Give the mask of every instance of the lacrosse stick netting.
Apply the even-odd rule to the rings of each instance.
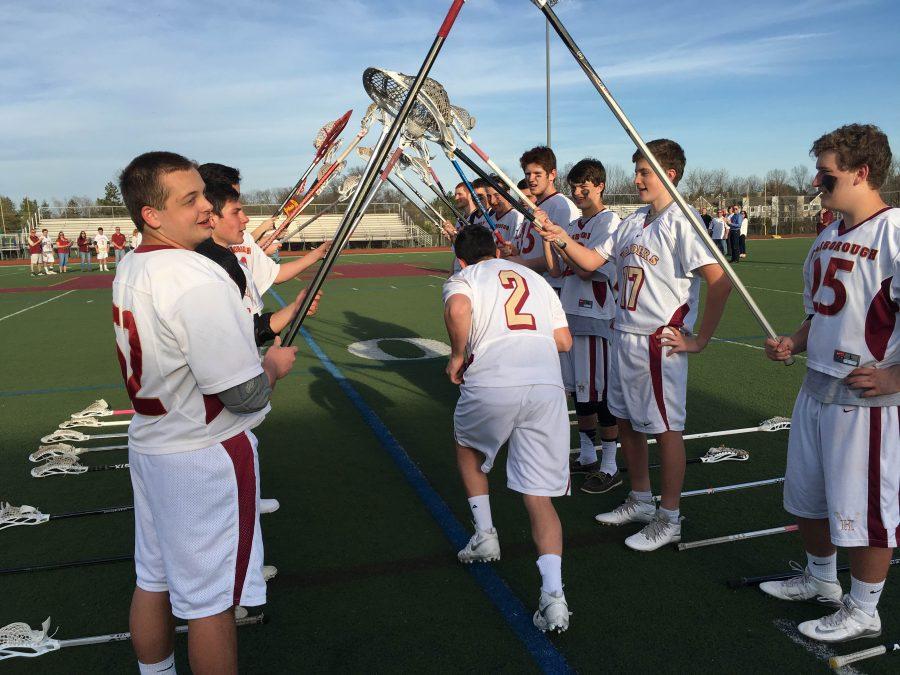
[[[49,516],[41,512],[36,508],[28,505],[14,506],[7,502],[0,502],[0,530],[11,527],[22,525],[33,525],[45,523],[49,520]]]
[[[321,217],[332,211],[341,203],[349,199],[359,182],[359,175],[355,174],[346,177],[340,185],[337,199],[311,218],[298,225],[287,233],[283,235],[282,239],[287,240],[307,227]]]

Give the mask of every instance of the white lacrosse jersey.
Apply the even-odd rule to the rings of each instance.
[[[40,241],[43,254],[44,253],[52,253],[53,248],[51,239],[47,236],[42,236]]]
[[[855,227],[845,229],[842,221],[836,221],[826,227],[818,236],[804,263],[804,309],[812,318],[807,347],[808,367],[838,378],[846,377],[855,367],[869,367],[879,364],[886,366],[900,363],[900,216],[900,208],[886,208]]]
[[[263,372],[254,340],[253,321],[234,290],[234,282],[218,264],[192,251],[165,246],[144,246],[122,259],[113,282],[113,315],[117,354],[135,412],[128,430],[130,449],[143,454],[164,454],[190,451],[209,447],[261,423],[270,407],[242,416],[227,410],[215,394],[254,378]]]
[[[558,353],[553,334],[555,329],[568,326],[559,298],[540,275],[519,264],[503,259],[491,259],[468,266],[444,282],[443,295],[445,304],[455,293],[465,295],[472,302],[472,324],[467,347],[467,367],[465,371],[465,386],[503,387],[544,384],[562,387]]]
[[[108,237],[104,234],[99,234],[94,236],[92,240],[95,245],[98,251],[107,251],[109,247],[109,241]]]
[[[543,260],[544,256],[543,243],[543,239],[535,232],[531,223],[523,219],[513,242],[519,252],[519,256],[524,260],[530,260],[539,258]]]
[[[503,215],[495,218],[497,229],[505,242],[514,242],[521,226],[524,221],[524,216],[516,210],[512,208]]]
[[[615,300],[610,279],[615,277],[615,268],[614,261],[610,261],[594,273],[590,279],[581,279],[567,264],[563,263],[563,285],[560,297],[566,314],[607,321],[613,320],[615,313]],[[604,239],[615,233],[621,221],[617,214],[607,208],[589,218],[581,217],[571,222],[567,229],[569,235],[578,243],[587,248],[593,249]]]
[[[672,203],[651,221],[646,223],[650,205],[639,209],[622,221],[616,230],[597,245],[595,250],[615,265],[618,297],[614,323],[615,329],[631,333],[649,335],[668,325],[691,331],[698,312],[701,278],[692,272],[700,267],[717,262],[676,204]]]
[[[574,203],[561,193],[556,192],[536,203],[539,208],[544,211],[553,223],[565,228],[573,221],[581,217],[581,213]],[[563,277],[554,278],[548,273],[544,273],[544,277],[551,286],[556,289],[561,289],[563,285]],[[538,237],[537,247],[543,257],[542,241],[538,235],[532,233],[533,237]]]
[[[264,253],[264,251],[253,239],[251,234],[245,230],[243,237],[243,242],[238,245],[230,246],[240,263],[249,269],[259,295],[263,295],[274,283],[281,266]]]

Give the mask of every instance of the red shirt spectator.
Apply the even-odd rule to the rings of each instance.
[[[80,253],[86,253],[90,251],[90,244],[89,240],[86,235],[83,233],[78,237],[77,242],[78,248]]]
[[[125,247],[126,239],[125,235],[120,232],[115,232],[111,238],[111,242],[114,248],[122,251]]]
[[[817,230],[817,236],[824,229],[834,222],[835,218],[834,213],[829,209],[823,209],[818,213]]]
[[[32,232],[29,236],[28,240],[29,250],[29,254],[39,254],[42,252],[41,241],[40,237],[38,236],[36,232]]]
[[[67,239],[63,233],[56,241],[56,248],[59,253],[68,253],[71,246],[71,241]]]

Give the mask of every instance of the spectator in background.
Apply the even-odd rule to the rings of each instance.
[[[76,241],[79,253],[80,261],[80,269],[82,272],[87,271],[91,271],[92,266],[91,259],[91,245],[85,231],[81,231]]]
[[[71,244],[72,242],[68,240],[64,232],[60,231],[55,244],[59,261],[59,273],[66,273]]]
[[[48,230],[45,227],[42,231],[41,241],[42,253],[42,261],[44,273],[50,275],[54,275],[57,273],[51,269],[54,261],[53,252],[53,243],[49,236]]]
[[[740,261],[740,243],[741,215],[739,206],[735,205],[731,207],[731,215],[728,222],[729,228],[729,248],[731,256],[730,263],[736,263]]]
[[[749,229],[749,222],[748,215],[746,210],[740,210],[741,220],[740,235],[739,239],[740,247],[740,258],[746,258],[746,239]]]
[[[40,235],[37,234],[36,228],[32,227],[28,239],[28,245],[30,257],[31,276],[36,276],[43,273],[42,262],[42,248]]]
[[[817,218],[817,229],[816,231],[817,235],[835,220],[834,212],[826,208],[824,208],[819,211]]]
[[[713,219],[708,213],[707,208],[703,207],[701,210],[701,217],[705,225],[707,230],[712,237],[712,227],[711,223]]]
[[[140,246],[142,238],[140,231],[135,228],[132,233],[130,239],[130,246],[131,250],[135,250]]]
[[[726,222],[726,215],[724,210],[720,209],[717,213],[716,217],[711,219],[711,237],[717,247],[723,254],[727,254],[726,239],[726,232],[728,228]]]
[[[115,227],[115,231],[111,238],[112,247],[113,247],[115,263],[117,267],[125,253],[126,241],[126,236],[120,232],[120,227]]]
[[[107,262],[109,247],[109,238],[104,234],[102,226],[97,230],[97,234],[93,237],[92,242],[96,250],[100,271],[109,271]]]

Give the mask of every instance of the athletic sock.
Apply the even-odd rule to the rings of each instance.
[[[885,584],[884,581],[877,583],[866,583],[851,576],[851,587],[850,596],[854,603],[870,616],[875,616],[878,602]]]
[[[590,429],[586,430],[579,430],[580,450],[579,463],[583,466],[597,462],[597,454],[595,446],[596,429]]]
[[[631,494],[636,501],[648,503],[652,503],[652,491],[638,491],[632,490],[630,494]]]
[[[674,524],[678,524],[680,516],[680,509],[677,508],[673,510],[667,509],[660,506],[658,510],[661,515],[665,516],[669,523]]]
[[[823,557],[815,556],[807,552],[807,556],[808,562],[807,567],[812,575],[820,580],[828,582],[837,582],[836,551],[829,556]]]
[[[140,675],[155,675],[163,672],[167,675],[176,675],[174,652],[164,660],[155,664],[145,664],[138,661],[139,671]]]
[[[489,499],[489,495],[478,495],[467,499],[475,522],[475,525],[478,530],[485,531],[491,530],[493,526]]]
[[[617,472],[616,454],[617,450],[617,439],[611,440],[601,440],[602,457],[600,469],[601,472],[613,475]]]
[[[541,590],[550,594],[561,593],[563,589],[561,574],[561,556],[553,554],[543,554],[537,560],[537,566],[541,575]]]

